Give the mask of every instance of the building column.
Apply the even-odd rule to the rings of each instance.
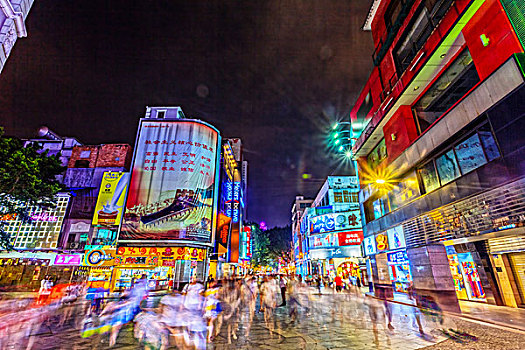
[[[392,283],[388,269],[387,254],[385,253],[379,253],[369,260],[371,260],[371,265],[372,275],[374,286],[374,295],[379,298],[393,300],[393,288]]]
[[[459,312],[461,311],[459,306],[445,248],[442,244],[434,244],[415,248],[407,248],[407,254],[410,261],[411,271],[413,278],[413,285],[415,293],[419,296],[432,296],[444,311]]]

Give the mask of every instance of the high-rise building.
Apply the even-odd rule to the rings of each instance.
[[[525,306],[525,140],[522,132],[525,128],[525,108],[521,102],[525,97],[523,20],[525,12],[523,0],[374,0],[364,25],[364,30],[370,30],[376,47],[373,56],[374,68],[351,112],[354,135],[359,135],[352,149],[358,160],[361,186],[360,203],[364,218],[364,248],[376,294],[382,297],[394,298],[411,284],[418,294],[432,297],[447,309],[458,310],[457,299],[473,300],[508,306]],[[397,279],[399,275],[405,276],[404,282]]]

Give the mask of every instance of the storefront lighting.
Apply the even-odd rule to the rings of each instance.
[[[374,181],[378,184],[385,184],[386,182],[386,180],[382,179],[377,179]]]

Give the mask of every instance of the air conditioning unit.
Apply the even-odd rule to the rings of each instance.
[[[72,242],[68,244],[68,248],[71,249],[79,249],[81,245],[81,243],[79,242]]]

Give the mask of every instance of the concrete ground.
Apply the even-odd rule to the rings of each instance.
[[[291,322],[288,307],[277,308],[274,322],[275,331],[271,333],[261,313],[256,314],[249,334],[245,334],[246,315],[239,321],[238,339],[228,344],[225,325],[217,339],[206,348],[211,349],[381,349],[399,349],[403,350],[420,349],[521,349],[525,343],[525,332],[497,325],[450,316],[445,318],[445,325],[440,325],[437,319],[426,316],[423,321],[424,336],[420,335],[414,316],[414,308],[401,304],[392,304],[393,322],[394,330],[387,330],[381,304],[375,304],[366,299],[366,305],[361,301],[351,300],[341,295],[322,295],[306,309],[302,309],[296,322]],[[50,323],[42,325],[32,349],[109,349],[108,334],[85,339],[80,337],[80,332],[70,322],[61,327],[56,326],[57,319],[53,319]],[[123,328],[113,349],[139,349],[144,347],[134,339],[132,324]],[[469,334],[474,337],[449,337],[437,329],[450,328]],[[371,318],[370,309],[377,311],[377,319],[375,328]]]

